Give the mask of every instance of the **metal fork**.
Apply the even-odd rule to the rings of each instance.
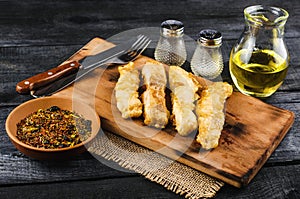
[[[135,41],[131,47],[124,51],[125,52],[119,55],[121,56],[114,57],[106,62],[105,64],[118,64],[123,65],[121,64],[126,64],[131,61],[134,61],[146,48],[150,43],[151,41],[149,38],[143,35],[139,35],[137,40]]]
[[[149,38],[144,35],[138,35],[137,38],[137,40],[127,49],[120,51],[115,54],[104,60],[102,60],[93,64],[87,64],[91,66],[84,68],[87,70],[92,70],[100,66],[111,64],[117,64],[121,65],[126,64],[131,61],[134,61],[146,48],[150,43],[151,41]],[[86,61],[93,62],[93,60],[89,61],[87,58],[87,60],[83,60],[83,62]]]
[[[91,64],[90,66],[78,71],[78,72],[67,76],[60,79],[50,84],[40,88],[36,90],[33,90],[29,93],[35,98],[44,96],[51,95],[67,87],[73,83],[77,81],[83,77],[87,74],[99,67],[104,66],[106,66],[110,64],[116,64],[121,65],[129,63],[130,61],[134,61],[147,47],[150,44],[151,40],[147,37],[143,35],[139,35],[137,40],[127,49],[119,52],[115,54],[104,60]]]

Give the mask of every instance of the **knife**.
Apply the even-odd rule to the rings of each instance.
[[[80,78],[77,73],[73,73],[66,76],[65,76],[55,81],[54,83],[46,85],[47,86],[40,87],[35,90],[31,90],[30,93],[32,96],[36,98],[46,96],[52,95],[52,94],[61,90],[67,87],[73,83],[77,80],[81,79]],[[77,75],[79,77],[76,79]]]
[[[21,94],[29,94],[31,90],[38,90],[38,89],[56,81],[63,77],[68,76],[71,74],[77,74],[80,68],[82,70],[81,74],[85,74],[91,71],[90,68],[95,69],[99,64],[99,66],[106,61],[121,54],[122,53],[135,42],[140,35],[138,36],[118,45],[107,50],[99,53],[95,55],[88,56],[82,60],[78,61],[74,61],[61,65],[57,67],[36,75],[24,80],[20,82],[16,85],[16,91]]]

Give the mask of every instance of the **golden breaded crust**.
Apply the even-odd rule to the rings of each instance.
[[[164,66],[162,64],[158,64],[150,62],[147,62],[143,67],[142,72],[143,80],[146,87],[146,91],[142,94],[142,98],[144,106],[144,123],[149,126],[153,126],[157,128],[163,128],[167,125],[169,117],[169,111],[167,110],[165,96],[165,91],[167,80]]]
[[[118,67],[118,68],[120,75],[115,87],[115,94],[117,102],[117,106],[121,113],[123,118],[137,117],[141,116],[142,112],[142,104],[139,98],[138,90],[140,81],[139,76],[139,71],[134,68],[134,64],[135,63],[131,62],[126,65]]]
[[[198,117],[198,121],[199,131],[197,136],[196,141],[201,144],[204,149],[209,149],[217,147],[223,126],[225,122],[225,118],[224,107],[226,99],[232,94],[233,90],[231,85],[225,82],[216,82],[210,85],[206,89],[202,91],[201,96],[196,105],[196,113]]]
[[[169,71],[169,82],[170,88],[172,92],[171,96],[172,104],[172,111],[173,125],[175,125],[175,128],[180,135],[185,136],[187,135],[196,129],[198,125],[196,116],[194,113],[195,105],[194,103],[199,97],[196,92],[198,91],[199,85],[198,81],[194,79],[192,74],[177,66],[170,66]]]

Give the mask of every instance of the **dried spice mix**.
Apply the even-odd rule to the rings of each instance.
[[[53,149],[60,148],[70,147],[80,143],[86,140],[90,137],[91,133],[91,121],[85,119],[81,116],[74,112],[66,110],[63,110],[56,106],[53,106],[45,110],[41,109],[29,115],[17,124],[17,138],[25,144],[39,148]]]

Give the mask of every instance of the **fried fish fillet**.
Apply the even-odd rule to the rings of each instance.
[[[143,105],[140,100],[138,90],[140,81],[139,76],[139,72],[138,70],[134,68],[134,64],[135,63],[131,62],[126,65],[118,67],[118,70],[120,74],[120,76],[117,83],[116,82],[115,90],[115,94],[117,102],[117,107],[120,111],[122,115],[123,118],[137,117],[141,116],[142,112],[142,109]]]
[[[157,128],[163,128],[167,125],[169,117],[169,111],[167,110],[165,96],[165,90],[167,82],[166,74],[164,66],[161,64],[148,62],[143,66],[142,73],[144,84],[146,88],[145,92],[142,95],[142,99],[144,106],[144,123],[149,126],[153,126]]]
[[[199,97],[197,93],[199,86],[198,81],[194,78],[192,74],[177,66],[170,66],[169,71],[169,85],[172,92],[171,94],[172,106],[172,118],[175,128],[180,135],[185,136],[192,132],[197,128],[198,124],[196,116],[194,113],[195,105],[194,103]]]
[[[231,85],[225,82],[216,82],[210,85],[206,89],[201,92],[201,96],[196,105],[196,113],[198,117],[198,121],[199,131],[197,136],[196,141],[201,144],[204,149],[209,149],[217,147],[223,126],[225,122],[225,113],[223,112],[226,99],[232,94],[233,90]]]

